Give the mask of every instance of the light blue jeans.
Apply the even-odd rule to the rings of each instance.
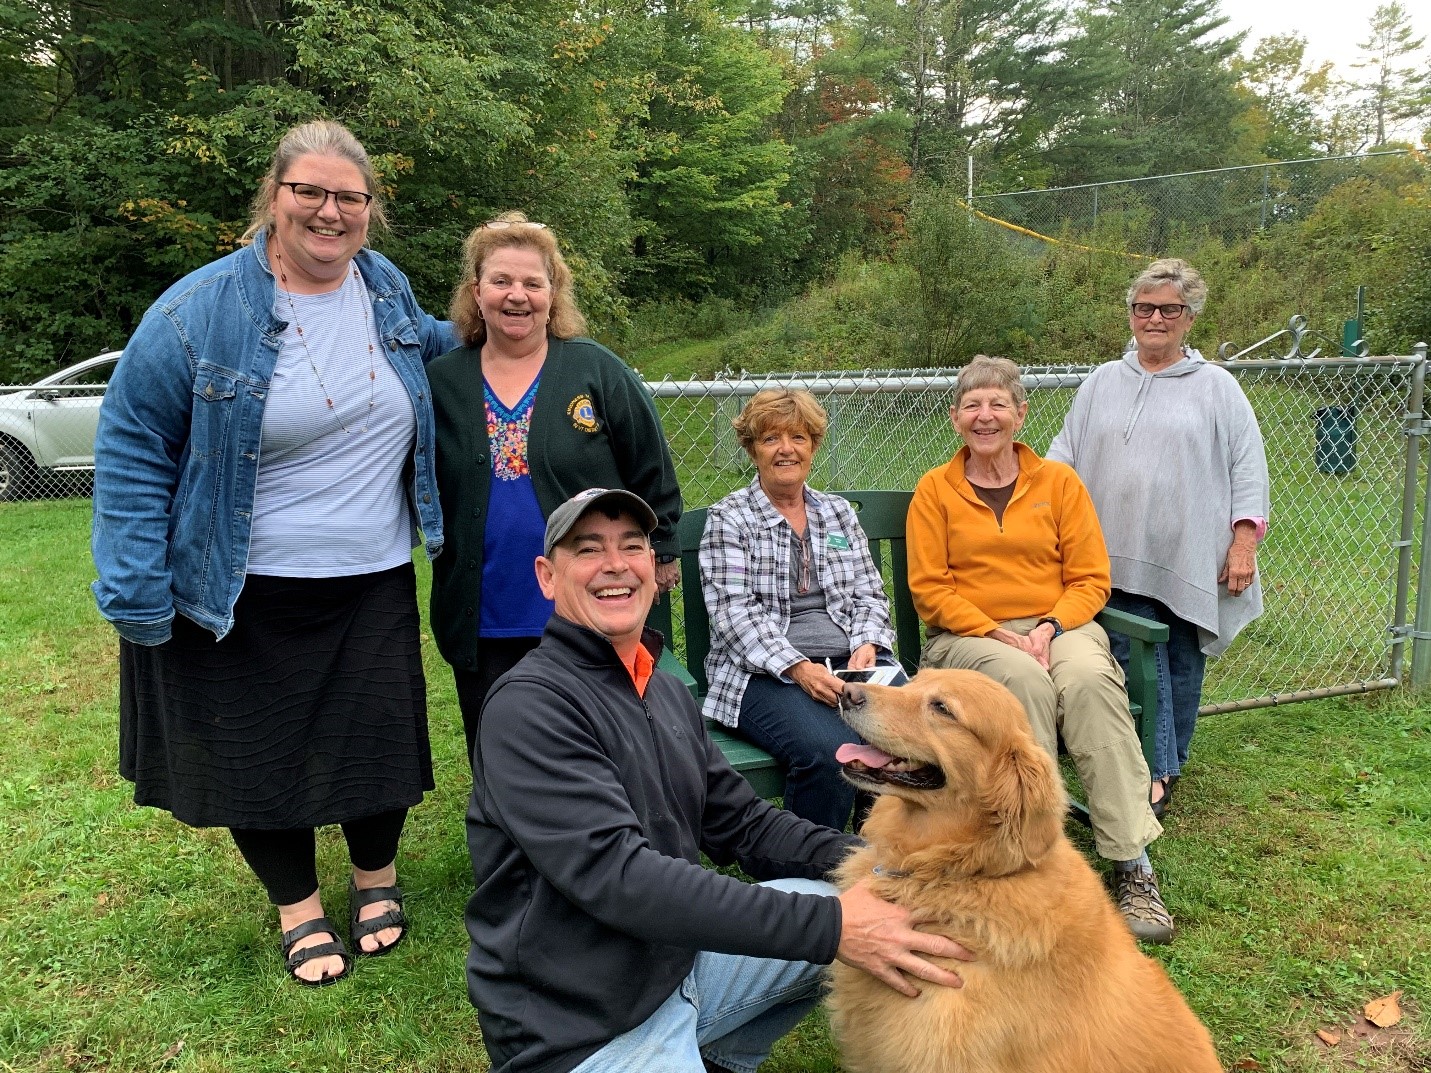
[[[703,1057],[735,1073],[754,1073],[776,1042],[798,1024],[821,999],[825,965],[702,951],[681,986],[642,1024],[617,1037],[580,1064],[572,1073],[704,1073]],[[835,896],[839,892],[830,884],[813,880],[783,879],[761,884],[781,890]]]

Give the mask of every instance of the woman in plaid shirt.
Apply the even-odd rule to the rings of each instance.
[[[702,583],[713,639],[705,665],[710,686],[703,711],[774,756],[787,770],[785,808],[803,817],[842,831],[848,823],[855,797],[854,788],[842,779],[836,753],[840,746],[862,741],[842,721],[835,706],[844,684],[831,670],[891,664],[894,637],[888,602],[855,511],[845,499],[813,490],[807,484],[813,458],[828,428],[828,416],[809,391],[769,388],[756,394],[733,422],[740,442],[756,465],[756,480],[710,507],[699,553]]]

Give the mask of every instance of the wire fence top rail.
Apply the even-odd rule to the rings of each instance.
[[[677,380],[668,376],[658,381],[643,381],[654,398],[665,399],[703,395],[710,398],[749,397],[766,388],[776,386],[805,389],[817,394],[841,395],[886,393],[907,390],[949,390],[957,383],[958,368],[920,370],[895,369],[829,373],[751,373],[743,370],[726,373],[710,379]],[[1419,359],[1413,355],[1369,355],[1351,358],[1289,357],[1279,358],[1219,360],[1215,364],[1234,372],[1273,369],[1327,368],[1362,368],[1374,366],[1410,367]],[[1078,387],[1099,364],[1085,363],[1023,367],[1021,381],[1027,390]]]
[[[1278,224],[1308,219],[1325,196],[1349,180],[1374,178],[1382,172],[1409,167],[1429,170],[1426,156],[1409,150],[1383,150],[1372,153],[1270,162],[1046,188],[966,195],[968,204],[996,226],[1049,243],[1141,257],[1164,256],[1186,243],[1211,237],[1227,241],[1240,241]]]
[[[1113,187],[1198,176],[1206,176],[1305,165],[1319,165],[1332,162],[1357,161],[1382,157],[1414,155],[1411,150],[1382,150],[1365,153],[1293,159],[1164,174],[1053,187],[972,195],[971,200],[987,199],[1057,193]]]

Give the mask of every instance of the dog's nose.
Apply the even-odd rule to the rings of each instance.
[[[851,683],[846,683],[839,699],[840,707],[846,709],[856,708],[864,705],[867,699],[865,691],[859,684]]]

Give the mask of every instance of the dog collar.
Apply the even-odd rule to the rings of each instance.
[[[880,865],[875,865],[872,870],[874,875],[883,877],[894,878],[908,878],[913,874],[909,871],[888,869]]]

